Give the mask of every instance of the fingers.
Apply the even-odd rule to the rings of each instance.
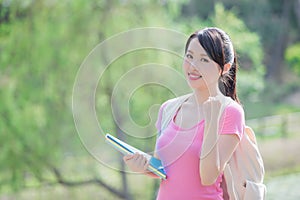
[[[138,165],[142,168],[144,169],[145,164],[147,163],[147,159],[142,155],[139,155],[138,161]]]
[[[205,111],[211,111],[211,109],[219,109],[221,105],[221,101],[220,101],[217,99],[213,97],[209,97],[209,99],[203,103],[203,104]]]
[[[147,162],[148,164],[148,162],[147,158],[143,155],[138,153],[134,153],[136,154],[128,155],[124,156],[123,159],[124,161],[131,170],[137,172],[146,172],[146,171],[148,167]]]
[[[148,171],[148,167],[149,167],[150,160],[146,160],[146,162],[144,166],[144,171]]]
[[[138,166],[144,167],[145,163],[146,165],[147,160],[144,155],[140,154],[137,154],[135,158],[134,158],[136,163],[137,163]]]
[[[226,102],[226,97],[219,94],[220,95],[214,96],[209,96],[206,102],[220,102],[221,104],[225,104]]]
[[[218,99],[215,97],[210,96],[208,99],[208,101],[216,101]]]
[[[214,102],[222,102],[220,97],[218,96],[209,96],[207,100],[206,99],[205,103]]]
[[[132,159],[134,156],[134,154],[127,154],[129,155],[125,155],[123,158],[123,159],[125,162]]]
[[[214,96],[216,97],[209,97],[203,104],[203,109],[204,117],[208,123],[208,121],[216,121],[213,119],[218,119],[218,118],[220,114],[220,110],[222,106],[222,99],[218,96]]]

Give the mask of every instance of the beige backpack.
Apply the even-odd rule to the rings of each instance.
[[[262,158],[258,148],[254,132],[250,127],[246,126],[244,132],[244,134],[237,148],[230,159],[224,170],[224,178],[226,183],[227,191],[224,191],[225,196],[228,196],[230,200],[264,200],[266,193],[266,187],[263,183],[264,175],[265,172]],[[169,100],[164,108],[162,112],[161,127],[159,134],[167,127],[175,113],[187,98],[191,96],[190,94]],[[231,99],[227,98],[225,105],[229,103]],[[221,107],[222,113],[226,106]]]

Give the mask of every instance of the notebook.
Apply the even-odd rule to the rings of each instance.
[[[106,134],[106,142],[116,149],[117,150],[124,154],[124,155],[138,153],[142,154],[149,160],[150,160],[148,168],[148,170],[160,177],[160,178],[165,179],[167,177],[164,169],[160,160],[128,144],[109,134]]]

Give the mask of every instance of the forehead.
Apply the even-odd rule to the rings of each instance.
[[[195,54],[207,54],[203,47],[201,45],[198,39],[199,38],[194,38],[190,41],[187,51],[189,51]]]

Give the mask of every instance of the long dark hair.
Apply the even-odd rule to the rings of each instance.
[[[236,54],[229,36],[223,30],[213,27],[209,27],[211,28],[206,28],[196,32],[191,35],[188,39],[186,44],[185,51],[186,52],[192,39],[197,37],[199,42],[206,52],[210,58],[214,61],[220,66],[221,70],[221,75],[219,81],[219,87],[221,92],[226,96],[230,97],[237,102],[240,103],[237,95],[236,88],[236,73],[238,69]],[[228,73],[223,74],[224,65],[228,63],[232,63],[231,67]]]

